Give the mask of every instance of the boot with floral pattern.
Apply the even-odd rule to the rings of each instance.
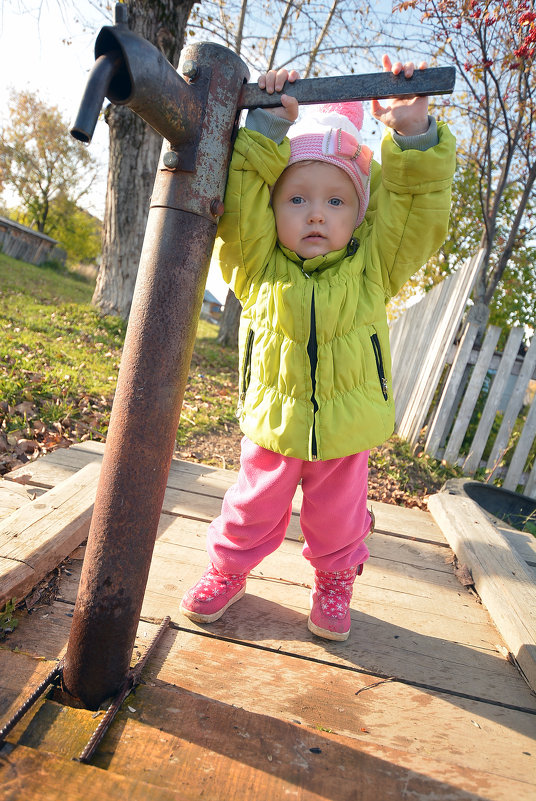
[[[314,586],[311,595],[311,610],[308,622],[308,627],[311,632],[325,639],[340,641],[345,641],[349,636],[351,624],[349,608],[356,576],[361,574],[363,566],[359,565],[337,572],[327,572],[315,570]]]
[[[240,574],[225,574],[218,571],[214,565],[210,564],[201,578],[192,588],[187,591],[182,600],[180,610],[185,616],[194,621],[208,623],[218,620],[230,606],[241,598],[245,593],[248,573]]]

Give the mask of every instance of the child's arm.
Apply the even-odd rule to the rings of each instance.
[[[428,115],[428,98],[422,97],[389,99],[383,103],[372,101],[372,115],[391,129],[382,142],[381,184],[371,196],[366,218],[373,230],[368,244],[372,251],[368,264],[381,268],[381,275],[369,268],[369,277],[383,285],[387,298],[397,293],[405,281],[443,244],[447,234],[450,209],[450,189],[456,161],[454,138],[444,123],[438,123]],[[383,70],[392,70],[395,75],[403,72],[408,79],[414,72],[413,63],[391,65],[390,58],[383,56]],[[423,62],[419,68],[427,68]]]
[[[245,302],[252,280],[262,271],[271,252],[276,244],[276,231],[274,218],[270,203],[270,189],[286,166],[290,153],[289,143],[285,138],[289,127],[298,115],[298,104],[295,98],[282,94],[282,106],[269,111],[258,109],[248,113],[245,127],[240,129],[235,144],[230,167],[224,203],[225,210],[219,224],[215,252],[220,264],[224,280],[229,284],[241,302]],[[299,76],[297,72],[283,69],[269,72],[259,78],[259,86],[271,94],[281,90],[286,80],[295,81]]]

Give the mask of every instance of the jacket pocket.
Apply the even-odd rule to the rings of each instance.
[[[388,385],[384,370],[384,366],[381,348],[378,336],[375,332],[370,337],[374,353],[378,375],[383,396],[386,401],[388,400]]]

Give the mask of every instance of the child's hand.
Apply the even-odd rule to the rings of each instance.
[[[371,112],[374,117],[403,136],[411,136],[424,133],[429,129],[428,114],[428,97],[408,97],[406,98],[392,98],[386,101],[386,105],[382,106],[378,100],[371,100]],[[392,71],[395,76],[403,71],[406,80],[412,77],[415,67],[412,61],[403,65],[400,61],[392,65],[389,56],[383,55],[382,62],[384,71]],[[419,65],[419,69],[424,69],[428,66],[425,61]]]
[[[258,85],[261,89],[265,89],[270,94],[281,91],[286,81],[293,82],[299,79],[299,73],[295,70],[289,71],[283,68],[278,70],[271,70],[266,73],[261,75],[258,79]],[[286,94],[282,94],[281,99],[282,107],[271,108],[266,110],[278,116],[293,122],[298,118],[299,106],[297,99]]]

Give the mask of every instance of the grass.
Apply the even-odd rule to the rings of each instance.
[[[208,435],[212,432],[236,424],[235,409],[238,378],[236,353],[232,350],[216,345],[217,327],[201,319],[198,326],[197,338],[191,365],[189,380],[184,400],[177,440],[178,445],[183,447],[187,445],[193,431],[198,435]]]
[[[523,525],[521,530],[529,533],[536,538],[536,512],[533,512],[524,520]]]
[[[427,511],[426,496],[438,492],[447,479],[462,476],[461,468],[448,466],[424,453],[414,454],[410,445],[394,434],[387,442],[371,451],[369,462],[369,498],[383,502],[412,507],[417,507]]]
[[[34,454],[81,439],[105,439],[127,324],[117,317],[104,316],[91,306],[94,282],[53,268],[37,267],[0,254],[0,323],[3,333],[0,355],[0,453],[9,446],[18,460],[28,458],[16,443],[27,440],[34,441]],[[216,326],[200,321],[188,388],[185,395],[181,428],[178,437],[178,444],[186,444],[193,432],[207,434],[234,421],[234,394],[237,381],[235,354],[216,346]],[[13,468],[13,459],[5,458],[3,472]]]
[[[56,447],[80,440],[105,438],[115,389],[126,325],[120,318],[102,316],[90,305],[95,281],[51,268],[35,267],[0,254],[0,323],[3,333],[0,355],[0,472],[6,472],[23,462]],[[223,439],[227,437],[227,447],[237,455],[233,466],[237,465],[239,432],[235,414],[238,378],[236,353],[217,344],[217,327],[200,320],[177,440],[180,449],[198,448],[199,460],[208,461],[223,448]],[[459,473],[424,455],[414,456],[408,444],[393,436],[386,444],[372,452],[370,463],[372,498],[405,504],[410,497],[420,498],[440,488],[445,479]]]
[[[31,437],[33,427],[30,420],[49,426],[68,419],[75,425],[85,417],[86,424],[80,435],[90,430],[100,435],[105,432],[109,415],[108,407],[114,391],[126,324],[117,318],[100,316],[90,305],[93,289],[93,284],[50,268],[35,267],[0,254],[0,322],[3,332],[0,354],[0,397],[2,401],[2,430],[8,435],[19,431]]]
[[[0,611],[0,641],[2,640],[17,627],[18,621],[15,615],[16,603],[16,599],[12,599],[6,603],[4,607]]]

